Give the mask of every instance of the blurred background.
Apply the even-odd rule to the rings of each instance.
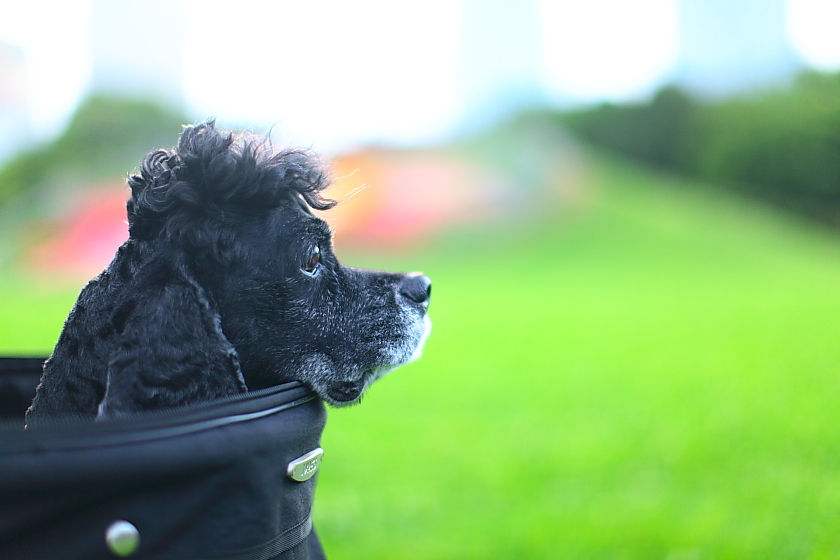
[[[836,0],[427,0],[423,2],[354,1],[34,0],[3,6],[0,15],[0,349],[4,355],[48,355],[81,286],[106,265],[125,238],[126,177],[151,148],[174,146],[182,125],[214,116],[222,126],[270,134],[277,146],[310,146],[331,162],[335,179],[331,196],[344,202],[323,216],[334,226],[339,255],[351,266],[423,271],[434,279],[433,331],[423,358],[378,382],[360,407],[330,411],[315,519],[328,554],[336,558],[589,558],[695,560],[718,558],[840,558],[839,318],[840,312],[840,3]]]

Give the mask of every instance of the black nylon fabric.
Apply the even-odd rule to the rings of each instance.
[[[314,531],[309,531],[315,479],[297,483],[286,476],[287,463],[319,447],[326,416],[323,403],[301,384],[289,383],[278,387],[192,407],[109,422],[70,422],[23,431],[21,419],[0,429],[0,558],[34,560],[115,559],[105,544],[105,530],[115,520],[126,520],[138,528],[141,542],[131,559],[230,560],[313,559],[325,558]],[[10,394],[28,386],[32,399],[41,361],[0,359],[0,391]],[[0,397],[0,407],[12,402],[0,416],[10,416],[21,399]]]

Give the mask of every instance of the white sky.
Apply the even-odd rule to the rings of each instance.
[[[30,101],[29,119],[36,135],[40,136],[53,134],[63,124],[78,102],[87,84],[90,75],[89,42],[88,37],[89,21],[88,2],[84,0],[31,0],[24,2],[4,2],[0,12],[0,40],[22,48],[29,61],[28,85]]]
[[[840,66],[840,0],[786,0],[786,10],[787,34],[793,45],[807,63],[815,68],[827,71],[837,70]]]
[[[672,0],[590,0],[582,1],[540,0],[545,48],[544,81],[552,93],[581,100],[604,99],[618,99],[648,91],[653,82],[663,77],[676,63],[678,50],[676,1]]]
[[[271,0],[186,0],[188,18],[185,63],[185,93],[194,119],[214,115],[222,121],[263,126],[275,124],[282,137],[328,149],[343,147],[357,141],[419,141],[433,139],[446,132],[457,118],[457,55],[461,7],[459,0],[427,0],[406,3],[389,0]],[[655,87],[676,61],[678,45],[676,0],[538,0],[542,15],[545,52],[543,81],[552,94],[585,101],[634,97]],[[30,62],[31,122],[36,135],[43,137],[57,132],[84,93],[90,77],[89,13],[87,0],[31,0],[5,3],[0,12],[0,40],[22,47]],[[788,34],[795,49],[812,66],[825,70],[840,69],[840,0],[787,0]]]
[[[281,138],[294,138],[295,143],[343,145],[358,139],[407,141],[436,135],[453,120],[460,8],[458,0],[424,0],[420,2],[396,2],[392,0],[321,0],[270,2],[259,0],[238,0],[233,10],[230,3],[187,0],[188,21],[185,68],[185,94],[199,116],[215,115],[225,121],[275,124]],[[226,30],[235,30],[231,41],[207,41],[208,30],[218,28],[221,20]]]

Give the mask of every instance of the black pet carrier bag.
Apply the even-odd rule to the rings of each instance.
[[[323,451],[319,445],[326,418],[323,404],[307,387],[295,382],[184,408],[137,415],[129,419],[104,422],[73,421],[23,430],[23,415],[35,392],[43,359],[0,358],[0,519],[0,560],[114,559],[233,560],[310,559],[325,557],[310,522],[316,475]]]

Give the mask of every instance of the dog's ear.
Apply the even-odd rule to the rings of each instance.
[[[162,268],[142,279],[136,291],[115,309],[108,326],[119,338],[119,345],[109,359],[105,397],[99,406],[99,418],[109,418],[139,411],[187,404],[247,391],[235,349],[222,332],[220,317],[203,289],[184,275]]]

